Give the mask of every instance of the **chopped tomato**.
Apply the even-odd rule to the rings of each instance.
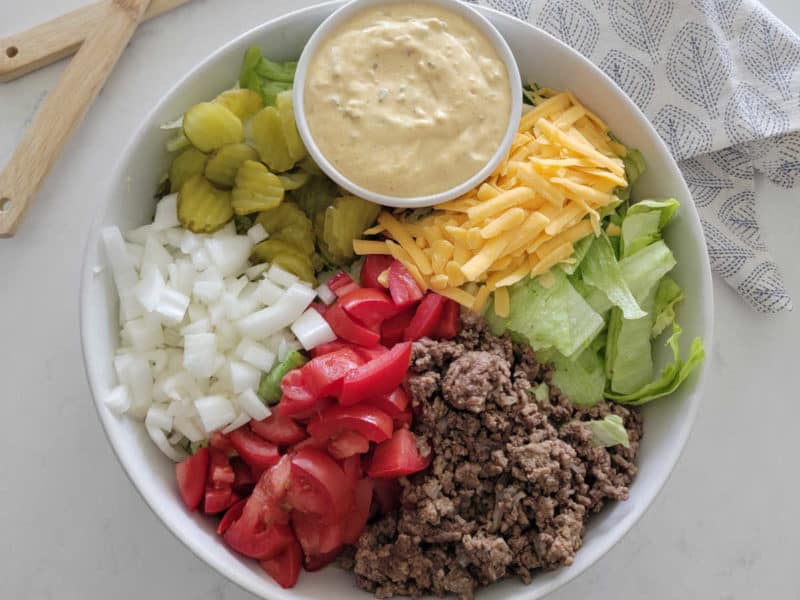
[[[349,509],[351,498],[351,486],[340,466],[326,453],[310,447],[303,447],[291,457],[291,479],[287,494],[288,501],[292,507],[303,512],[317,514],[333,522]]]
[[[314,358],[302,367],[303,380],[304,384],[315,400],[322,397],[338,396],[344,376],[352,370],[363,364],[364,360],[349,348],[345,348]]]
[[[360,274],[361,285],[367,288],[384,289],[386,288],[379,283],[378,279],[381,273],[390,267],[393,261],[392,257],[387,255],[369,255],[365,257]]]
[[[363,471],[361,463],[361,457],[358,455],[352,455],[341,462],[343,471],[349,480],[354,483],[363,477]]]
[[[304,430],[294,419],[274,413],[269,417],[261,421],[250,421],[250,427],[253,432],[265,440],[279,446],[287,446],[295,444],[306,438],[306,434]]]
[[[408,341],[414,341],[426,337],[430,337],[436,330],[440,323],[442,313],[446,300],[443,296],[435,293],[428,293],[420,303],[411,321],[404,332],[404,339]]]
[[[318,312],[319,314],[324,316],[325,312],[327,311],[328,305],[318,301],[310,303],[310,308],[312,308]]]
[[[209,450],[204,447],[199,449],[194,455],[190,456],[176,465],[176,476],[180,493],[183,500],[190,512],[196,510],[203,498],[203,494],[205,489],[208,474],[209,454]]]
[[[340,298],[339,303],[346,312],[354,319],[368,327],[377,325],[397,313],[397,309],[395,305],[385,292],[377,289],[365,288],[359,288]]]
[[[402,490],[399,483],[396,479],[373,479],[374,498],[382,514],[389,514],[399,507],[399,503]]]
[[[380,342],[380,337],[378,333],[359,323],[347,314],[340,304],[336,304],[329,308],[324,316],[333,331],[338,337],[353,343],[368,347],[376,345]]]
[[[341,460],[359,454],[363,454],[369,450],[369,440],[361,434],[355,431],[349,430],[345,430],[333,435],[327,444],[327,451],[334,459]]]
[[[337,551],[342,545],[342,531],[341,522],[327,523],[317,514],[310,513],[294,510],[291,514],[291,521],[293,529],[306,557],[310,557]]]
[[[280,383],[282,395],[276,411],[283,416],[292,416],[298,413],[309,410],[315,405],[317,398],[312,394],[304,380],[304,375],[302,370],[300,368],[289,371],[283,378]]]
[[[209,448],[209,467],[207,485],[219,489],[226,487],[230,488],[235,479],[235,475],[229,459],[226,453],[215,448]]]
[[[298,421],[305,421],[316,417],[336,402],[333,398],[320,398],[311,408],[292,414],[292,418]],[[278,408],[280,409],[280,404]]]
[[[367,472],[370,477],[377,478],[395,478],[408,475],[419,471],[427,467],[430,461],[430,455],[426,457],[421,456],[417,447],[415,435],[409,429],[400,429],[394,432],[392,439],[382,443],[377,446],[373,455],[372,460]]]
[[[342,551],[342,547],[341,546],[330,552],[304,557],[304,566],[306,571],[310,572],[314,572],[318,571],[332,563]]]
[[[398,343],[386,353],[349,372],[343,380],[339,402],[345,406],[355,404],[367,398],[391,393],[397,387],[402,383],[409,365],[411,353],[411,342]]]
[[[230,487],[218,489],[208,486],[205,489],[203,509],[205,514],[216,514],[231,506],[234,496]]]
[[[273,558],[261,561],[260,564],[263,570],[269,574],[280,586],[286,589],[291,588],[295,585],[299,577],[302,561],[302,550],[298,542],[293,539],[279,555]]]
[[[234,472],[234,480],[232,484],[233,490],[240,494],[249,495],[258,478],[249,465],[240,458],[236,457],[230,460],[231,466]]]
[[[353,492],[353,507],[346,517],[342,527],[342,542],[345,544],[355,544],[363,530],[367,522],[369,515],[373,491],[373,481],[367,478],[356,481]]]
[[[409,398],[402,386],[399,386],[389,394],[370,398],[365,401],[369,404],[378,408],[390,416],[394,417],[404,412],[409,404]]]
[[[413,304],[422,299],[423,293],[416,281],[403,264],[399,260],[394,260],[391,264],[389,272],[389,289],[392,300],[398,308],[404,308]]]
[[[345,271],[339,271],[326,282],[327,287],[339,298],[359,288],[360,286],[352,280],[352,279]]]
[[[365,404],[361,404],[353,406],[332,406],[309,424],[307,428],[309,434],[318,439],[325,439],[345,430],[355,431],[370,441],[380,442],[390,439],[393,430],[391,417],[376,407]]]
[[[229,435],[229,439],[243,460],[251,466],[255,468],[267,468],[277,463],[280,458],[278,447],[256,435],[249,429],[242,427],[233,431]]]
[[[218,525],[216,530],[217,534],[222,535],[227,531],[234,521],[236,521],[241,516],[244,507],[247,501],[247,498],[242,498],[230,506],[224,514]]]
[[[325,343],[317,346],[310,351],[311,357],[318,357],[339,350],[352,347],[352,345],[347,342],[336,340],[331,342]]]
[[[405,330],[410,323],[413,316],[413,309],[406,309],[383,322],[381,326],[381,339],[382,343],[390,347],[402,341]]]
[[[225,434],[224,434],[219,431],[212,433],[209,439],[209,446],[216,449],[224,452],[228,455],[234,454],[235,450]]]
[[[448,298],[444,306],[438,326],[432,337],[439,339],[451,339],[456,336],[460,328],[460,304]]]
[[[410,408],[392,417],[393,421],[393,426],[395,430],[405,428],[409,428],[412,422],[413,418]]]
[[[267,526],[261,525],[260,530],[246,530],[242,524],[242,517],[230,524],[222,537],[232,549],[248,557],[264,560],[276,556],[293,541],[294,537],[291,530],[287,525],[276,523]]]
[[[371,360],[388,352],[388,348],[380,344],[375,345],[375,346],[368,348],[353,345],[352,348],[365,362]]]

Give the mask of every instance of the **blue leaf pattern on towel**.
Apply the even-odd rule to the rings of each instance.
[[[752,251],[738,245],[716,227],[707,221],[700,219],[705,233],[711,267],[716,273],[725,278],[731,277],[740,271],[744,264],[755,255]]]
[[[719,114],[719,100],[723,89],[731,74],[732,68],[731,58],[724,42],[716,32],[707,26],[689,22],[682,27],[671,45],[667,60],[667,77],[675,91],[687,100],[705,109],[709,116],[715,119]]]
[[[505,12],[521,20],[527,20],[530,9],[532,0],[489,0],[488,5],[493,8],[500,11]]]
[[[750,190],[746,190],[732,196],[723,202],[718,211],[718,216],[721,222],[740,240],[756,250],[767,250],[761,237],[755,211],[755,193]]]
[[[698,155],[708,152],[711,148],[712,136],[706,125],[695,115],[673,105],[665,105],[656,115],[652,121],[653,126],[666,143],[676,160]]]
[[[614,80],[617,84],[642,110],[646,108],[653,96],[655,89],[655,79],[649,68],[638,60],[613,48],[599,64],[600,68]]]
[[[724,32],[729,36],[733,33],[737,13],[741,4],[741,0],[693,0],[694,6],[702,13],[706,16]]]
[[[587,57],[591,57],[597,44],[600,32],[600,27],[597,20],[590,10],[575,0],[547,0],[539,15],[537,25]]]
[[[742,57],[748,68],[760,82],[776,89],[785,101],[791,98],[791,84],[793,76],[800,62],[800,40],[795,34],[762,10],[756,9],[748,17],[742,29],[740,44]]]
[[[696,158],[689,158],[678,163],[696,204],[701,207],[705,207],[712,203],[723,190],[729,190],[734,188],[733,182],[723,176],[714,173],[703,165],[700,159]]]
[[[776,265],[771,261],[767,261],[760,264],[737,286],[737,290],[754,309],[766,313],[776,313],[793,308],[791,299]]]
[[[654,64],[660,61],[660,46],[662,39],[670,20],[674,6],[672,0],[609,0],[609,18],[613,29],[622,40],[638,50],[649,55]]]
[[[753,140],[767,138],[784,132],[789,127],[789,118],[776,103],[752,86],[744,82],[739,85],[726,106],[724,124],[727,134],[733,144],[742,144]],[[760,151],[749,145],[746,150],[752,158],[763,154],[764,150]]]
[[[753,167],[751,157],[740,147],[734,146],[717,151],[710,155],[714,163],[726,173],[734,177],[751,180],[753,177]]]
[[[797,183],[797,178],[800,177],[800,132],[794,132],[780,137],[774,141],[776,148],[776,159],[769,164],[761,167],[775,184],[788,189],[793,188]]]

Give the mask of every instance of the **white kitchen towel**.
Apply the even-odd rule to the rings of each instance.
[[[761,237],[755,209],[754,172],[760,171],[781,187],[794,188],[800,179],[800,38],[755,0],[466,0],[508,13],[542,28],[592,60],[618,84],[647,115],[675,157],[693,194],[705,231],[712,268],[756,310],[771,313],[792,309],[792,302],[779,271]]]

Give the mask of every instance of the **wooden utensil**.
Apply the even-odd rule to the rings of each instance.
[[[32,198],[58,157],[67,140],[80,123],[136,29],[148,5],[151,0],[108,0],[94,30],[86,39],[41,107],[5,169],[0,175],[0,238],[13,236]]]
[[[0,39],[0,82],[10,81],[75,53],[86,38],[96,27],[106,12],[106,0],[102,0],[85,6],[22,32]],[[190,0],[152,0],[142,19],[148,20],[184,4]]]

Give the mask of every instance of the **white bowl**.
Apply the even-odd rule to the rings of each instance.
[[[322,43],[343,24],[370,6],[386,4],[388,0],[351,0],[326,19],[316,30],[308,41],[298,61],[293,98],[298,129],[309,154],[326,174],[338,184],[357,196],[382,205],[406,208],[416,208],[436,205],[458,197],[477,186],[491,174],[507,154],[516,134],[522,108],[521,80],[517,63],[505,39],[491,22],[474,8],[458,0],[421,0],[426,3],[437,5],[463,17],[474,25],[484,34],[506,66],[511,94],[511,108],[508,126],[497,150],[482,169],[457,186],[434,194],[412,197],[398,197],[375,192],[357,184],[345,176],[329,161],[316,144],[305,116],[305,82],[308,66]],[[402,2],[406,0],[390,0],[394,2]]]
[[[230,42],[202,62],[166,94],[141,125],[123,153],[87,244],[81,291],[81,332],[86,370],[102,424],[119,459],[136,488],[165,525],[197,555],[222,574],[259,597],[284,600],[369,598],[366,593],[356,591],[353,575],[331,567],[319,573],[303,573],[296,588],[284,591],[262,572],[255,561],[242,559],[227,550],[214,531],[214,521],[186,511],[176,489],[173,464],[153,445],[140,424],[128,418],[117,418],[101,403],[105,393],[116,383],[111,358],[118,343],[117,298],[107,270],[96,276],[92,268],[104,262],[97,230],[112,223],[126,230],[148,223],[154,214],[153,194],[169,158],[163,147],[166,135],[158,125],[180,113],[188,106],[211,97],[231,84],[239,69],[241,58],[247,46],[258,44],[276,61],[297,58],[314,29],[342,3],[333,2],[298,11],[264,24]],[[684,330],[684,347],[694,336],[702,336],[707,349],[712,347],[713,300],[710,272],[700,223],[689,192],[673,159],[642,113],[597,67],[546,33],[520,21],[494,11],[481,9],[506,38],[518,61],[523,78],[551,86],[571,89],[606,121],[623,141],[642,150],[649,168],[635,188],[637,198],[675,196],[683,204],[666,237],[679,263],[673,274],[688,296],[679,309],[679,319]],[[528,587],[511,578],[478,593],[483,599],[528,600],[540,598],[574,578],[602,556],[632,527],[656,496],[672,470],[689,435],[709,367],[709,355],[696,373],[675,394],[644,407],[645,433],[638,461],[640,469],[628,501],[613,504],[589,521],[584,544],[572,566],[537,576]]]

